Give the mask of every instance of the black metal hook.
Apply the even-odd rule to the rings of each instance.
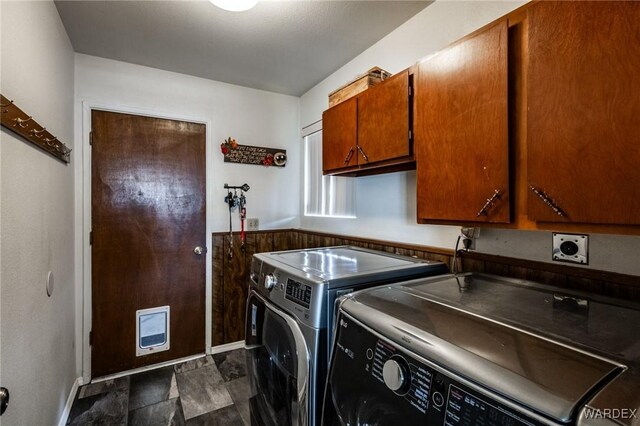
[[[250,187],[247,183],[244,184],[240,186],[233,186],[226,184],[224,184],[224,189],[233,189],[235,190],[240,189],[240,190],[245,192],[249,191]]]

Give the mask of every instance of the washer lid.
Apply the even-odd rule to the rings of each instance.
[[[424,276],[428,270],[432,274],[446,272],[446,266],[440,262],[434,262],[410,258],[389,253],[380,252],[356,247],[341,246],[323,248],[276,252],[258,255],[271,263],[278,262],[294,269],[316,277],[322,281],[337,281],[346,279],[351,282],[364,280],[375,274],[377,279],[388,276],[401,277],[409,275]]]
[[[448,276],[414,281],[404,284],[371,289],[356,293],[343,302],[340,308],[366,325],[411,351],[488,389],[560,422],[573,421],[585,398],[611,380],[624,369],[624,365],[585,351],[571,344],[571,338],[557,339],[545,330],[546,324],[544,318],[538,317],[543,327],[536,327],[534,319],[540,307],[532,307],[525,293],[540,291],[521,285],[512,291],[502,282],[503,295],[481,289],[482,283],[499,282],[497,277],[468,275],[478,290],[474,297],[477,303],[469,310],[462,301],[471,293],[461,295],[456,277]],[[527,327],[517,325],[521,319],[531,320]],[[599,327],[585,320],[584,327]],[[458,299],[453,302],[453,294],[458,294]],[[560,323],[564,314],[557,316]],[[549,297],[553,293],[542,291]]]

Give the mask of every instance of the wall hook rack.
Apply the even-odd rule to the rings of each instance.
[[[34,120],[32,116],[28,115],[15,105],[14,101],[0,95],[0,114],[2,126],[20,136],[36,146],[66,163],[70,163],[70,157],[71,149]]]
[[[239,189],[245,192],[249,191],[250,187],[247,183],[244,184],[240,186],[233,186],[226,184],[224,184],[224,189],[235,189],[235,190]]]
[[[232,212],[235,207],[240,207],[241,221],[241,251],[245,250],[244,218],[246,211],[244,207],[246,203],[246,199],[243,193],[249,191],[250,187],[247,183],[237,186],[229,185],[225,183],[223,187],[229,191],[224,200],[228,204],[229,214],[229,242],[228,255],[229,259],[233,259],[233,245],[234,247],[233,239]],[[237,190],[241,190],[241,195],[237,196]],[[233,190],[233,193],[230,191]]]

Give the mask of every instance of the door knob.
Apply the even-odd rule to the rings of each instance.
[[[196,255],[201,255],[207,251],[206,247],[204,248],[201,246],[196,246],[193,251]]]
[[[9,390],[3,387],[0,387],[0,415],[2,415],[5,411],[8,406],[9,400]]]

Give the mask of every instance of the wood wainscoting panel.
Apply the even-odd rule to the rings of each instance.
[[[536,261],[499,256],[475,252],[459,252],[462,259],[462,270],[468,272],[483,272],[512,278],[529,280],[585,293],[621,299],[631,302],[640,303],[640,277],[611,272]]]
[[[212,308],[213,312],[212,321],[212,327],[213,331],[212,338],[212,342],[214,346],[220,345],[225,343],[224,332],[224,317],[221,313],[225,313],[224,296],[224,257],[226,254],[224,250],[224,243],[225,235],[218,234],[214,234],[212,240]]]
[[[451,260],[452,250],[389,242],[310,231],[286,229],[282,230],[255,231],[247,232],[245,251],[240,251],[240,238],[238,233],[234,233],[234,243],[233,258],[228,257],[228,233],[213,233],[213,305],[213,345],[220,345],[244,339],[245,303],[250,283],[249,276],[252,256],[256,253],[311,248],[345,245],[355,246],[431,260],[441,261],[449,265]]]
[[[232,258],[230,259],[228,254],[229,248],[229,239],[225,237],[224,298],[224,331],[225,343],[233,342],[244,339],[245,302],[247,297],[247,281],[248,271],[245,267],[245,258],[246,252],[243,252],[240,247],[240,238],[238,234],[234,234],[233,239]]]
[[[245,253],[240,251],[239,235],[234,233],[234,257],[230,260],[227,255],[228,233],[214,233],[213,238],[213,326],[214,346],[244,339],[245,305],[249,284],[249,277],[251,259],[254,253],[343,245],[348,245],[442,262],[450,267],[454,250],[440,248],[345,236],[312,231],[286,229],[282,230],[256,231],[247,233]],[[587,293],[640,302],[640,278],[632,276],[563,265],[503,257],[474,252],[460,252],[458,267],[463,272],[479,272],[532,281]]]

